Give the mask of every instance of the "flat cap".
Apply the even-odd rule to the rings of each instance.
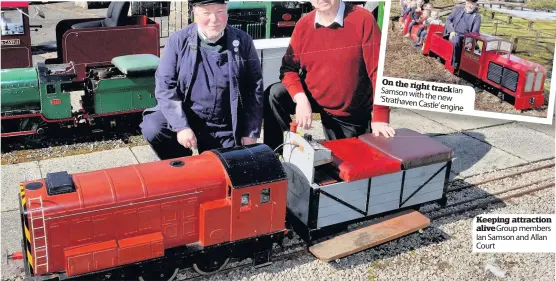
[[[190,4],[194,6],[204,5],[217,4],[227,4],[228,2],[228,0],[190,0]]]

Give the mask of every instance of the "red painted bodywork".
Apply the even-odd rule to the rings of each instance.
[[[25,1],[0,1],[0,7],[3,8],[28,8],[29,6],[29,2]]]
[[[72,174],[76,191],[52,196],[47,195],[45,180],[31,181],[43,183],[40,189],[22,189],[23,204],[28,212],[37,206],[37,201],[31,206],[28,198],[42,197],[48,245],[48,267],[34,267],[38,263],[44,263],[44,259],[31,262],[35,276],[64,270],[69,276],[163,256],[165,249],[196,243],[205,246],[266,234],[275,231],[285,231],[285,223],[287,180],[235,189],[220,159],[210,151],[196,156]],[[34,238],[44,235],[44,231],[29,229],[28,241],[37,241],[36,248],[45,245]],[[260,203],[260,190],[264,188],[270,188],[270,202]],[[245,193],[251,193],[248,208],[241,206],[241,196]],[[174,160],[184,161],[182,166],[174,167],[169,164]],[[32,258],[46,254],[42,251],[31,252]],[[41,224],[35,224],[39,229]]]
[[[507,42],[499,38],[476,33],[468,33],[463,41],[470,40],[472,43],[472,49],[463,48],[460,66],[460,69],[480,79],[484,82],[504,93],[514,96],[516,99],[514,107],[518,110],[542,106],[544,103],[544,82],[546,78],[546,68],[539,64],[525,60],[513,55],[509,52],[496,49],[487,51],[487,44],[501,44],[501,42]],[[492,62],[495,64],[518,73],[518,81],[515,91],[491,80],[488,76],[489,66]],[[530,90],[526,90],[526,81],[528,72],[536,73],[532,81],[535,81],[536,75],[542,75],[541,84],[536,92],[534,82]],[[477,42],[482,42],[482,46],[479,51],[474,49],[476,46],[481,47]]]
[[[509,42],[497,37],[476,33],[467,33],[464,39],[464,46],[468,39],[474,47],[470,50],[463,48],[460,63],[460,70],[465,72],[481,80],[488,85],[497,89],[501,92],[515,97],[514,109],[520,110],[538,107],[544,105],[544,83],[547,71],[545,67],[541,65],[518,57],[506,51],[502,51],[497,48],[488,51],[486,50],[488,42],[506,42],[510,44]],[[423,54],[426,55],[433,53],[445,61],[445,68],[453,74],[455,71],[451,64],[453,53],[453,46],[449,41],[443,38],[444,25],[440,25],[435,24],[429,26],[429,30],[425,39],[423,46]],[[518,73],[518,79],[517,86],[515,90],[510,89],[489,79],[488,74],[489,66],[492,62],[508,70],[512,70]],[[414,25],[411,30],[407,30],[410,20],[406,18],[403,34],[410,33],[410,38],[415,42],[417,32],[422,25],[418,24]],[[528,73],[535,73],[531,89],[527,89],[526,85],[526,81]],[[482,45],[480,55],[474,51],[477,41],[481,41]],[[537,88],[535,83],[537,75],[543,75],[540,84]]]
[[[388,156],[381,152],[373,148],[356,138],[349,138],[347,139],[334,140],[322,142],[322,145],[331,150],[334,158],[333,161],[340,171],[339,175],[344,181],[348,182],[371,178],[376,176],[393,173],[397,172],[401,170],[401,162]]]
[[[20,35],[8,35],[2,36],[1,40],[16,40],[17,44],[15,45],[6,45],[2,44],[0,48],[1,64],[1,69],[33,67],[30,31],[29,22],[29,18],[24,15],[22,17],[24,34]],[[1,10],[14,10],[18,8],[22,10],[24,13],[29,14],[29,2],[9,2],[3,1],[0,2]]]
[[[100,18],[81,19],[75,20],[63,20],[56,26],[58,57],[56,63],[68,63],[73,61],[77,67],[77,75],[73,81],[80,81],[84,80],[86,76],[87,68],[97,66],[108,65],[114,57],[137,54],[152,54],[160,57],[160,43],[159,36],[160,28],[159,24],[149,19],[145,16],[134,16],[128,17],[126,25],[115,27],[107,27],[89,28],[71,29],[71,25],[81,22],[99,20]]]
[[[430,25],[426,40],[429,44],[424,48],[423,53],[428,54],[433,53],[443,59],[445,63],[445,68],[452,73],[456,72],[451,63],[452,62],[453,52],[454,48],[450,41],[443,38],[444,25]],[[418,29],[418,26],[413,27]]]

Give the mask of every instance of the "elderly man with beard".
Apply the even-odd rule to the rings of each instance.
[[[295,27],[280,69],[280,82],[270,85],[265,92],[264,129],[264,143],[273,148],[278,148],[283,141],[283,132],[288,130],[291,119],[290,115],[294,113],[297,125],[306,129],[310,128],[312,123],[312,112],[320,113],[326,139],[331,140],[355,137],[372,131],[376,135],[382,134],[386,137],[394,136],[395,132],[389,125],[389,107],[372,104],[375,90],[381,40],[381,31],[372,13],[364,8],[337,0],[311,0],[315,9],[300,19]]]
[[[456,70],[459,66],[463,42],[463,39],[466,33],[470,32],[474,32],[478,33],[480,31],[481,21],[481,16],[478,11],[477,0],[467,0],[465,6],[457,6],[452,13],[448,16],[444,32],[444,37],[449,39],[454,47],[452,62],[452,65]]]
[[[151,146],[160,159],[168,159],[192,155],[192,148],[197,148],[199,153],[216,148],[229,148],[234,146],[254,144],[261,133],[263,102],[263,81],[260,61],[252,39],[248,34],[227,24],[227,1],[219,0],[192,0],[195,23],[172,34],[168,40],[155,76],[156,80],[155,93],[158,105],[154,108],[145,110],[141,127],[144,138]]]

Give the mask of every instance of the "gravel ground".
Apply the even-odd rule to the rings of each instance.
[[[550,168],[528,173],[525,173],[521,175],[487,183],[478,186],[465,189],[455,192],[448,193],[448,204],[465,200],[476,198],[490,194],[503,191],[532,183],[534,183],[542,180],[542,183],[554,182],[554,168]]]
[[[420,233],[410,235],[397,240],[353,255],[335,262],[325,263],[315,259],[312,255],[306,254],[294,260],[282,261],[261,269],[236,270],[225,274],[215,275],[205,280],[364,280],[531,280],[554,280],[555,257],[553,253],[507,253],[483,254],[471,252],[471,233],[472,219],[476,214],[484,213],[554,213],[554,189],[548,189],[526,196],[512,200],[504,206],[492,205],[489,210],[482,210],[445,218],[432,222],[430,227]],[[494,266],[505,273],[505,277],[496,277],[492,272],[485,270],[487,265]]]
[[[390,22],[390,27],[388,34],[385,61],[384,76],[391,77],[397,77],[407,79],[469,86],[473,87],[473,84],[451,73],[444,68],[444,64],[439,62],[433,58],[424,56],[420,48],[414,48],[411,40],[400,35],[400,24],[397,22]],[[476,94],[475,109],[480,111],[497,112],[512,114],[540,117],[547,117],[547,112],[549,93],[545,90],[545,104],[538,109],[526,110],[523,112],[517,110],[508,102],[500,103],[500,99],[494,94],[487,91],[479,90]],[[390,15],[399,15],[399,11],[393,8]],[[395,1],[393,7],[399,5]]]
[[[63,157],[80,154],[84,154],[101,151],[147,144],[140,135],[133,135],[131,136],[111,136],[106,138],[95,140],[89,140],[82,142],[69,142],[69,144],[63,144],[52,142],[47,142],[42,145],[47,147],[37,148],[30,148],[24,147],[20,150],[13,149],[7,152],[2,152],[2,165],[6,165],[34,161],[43,160],[53,158]]]
[[[517,173],[522,171],[539,167],[555,163],[554,157],[548,160],[544,160],[536,162],[518,166],[497,170],[487,171],[483,173],[478,174],[469,176],[464,178],[466,182],[471,183],[476,183],[492,178],[500,177],[514,173]]]

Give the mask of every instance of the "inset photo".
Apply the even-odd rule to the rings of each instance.
[[[551,84],[556,38],[556,5],[554,1],[528,1],[496,2],[492,4],[476,0],[457,1],[443,0],[434,1],[420,0],[403,0],[391,2],[390,20],[384,65],[383,76],[388,77],[472,87],[475,91],[474,112],[481,111],[553,119],[549,104],[551,93]]]

